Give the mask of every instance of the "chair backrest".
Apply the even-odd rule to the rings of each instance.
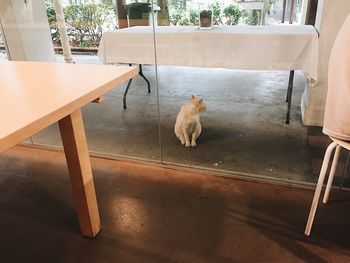
[[[331,137],[343,140],[350,141],[350,15],[348,15],[337,36],[332,49],[329,62],[328,75],[328,88],[324,122],[323,132]]]

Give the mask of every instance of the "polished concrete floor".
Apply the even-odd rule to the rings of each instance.
[[[159,116],[158,111],[156,72],[154,66],[144,66],[144,72],[151,83],[152,92],[147,94],[146,84],[140,76],[134,80],[127,98],[127,110],[122,109],[122,96],[126,85],[109,92],[102,103],[87,105],[83,110],[90,151],[115,156],[120,156],[184,166],[218,170],[228,173],[242,174],[248,177],[261,177],[292,182],[303,182],[314,183],[311,154],[307,138],[307,128],[301,125],[300,102],[305,83],[305,79],[301,72],[296,72],[293,95],[291,121],[289,125],[284,123],[286,111],[285,95],[289,72],[285,71],[248,71],[158,66]],[[208,111],[202,115],[201,121],[203,129],[196,148],[186,148],[179,143],[173,131],[176,116],[181,106],[189,100],[192,94],[204,98]],[[48,129],[34,136],[32,140],[35,144],[54,145],[61,145],[58,127],[54,125]],[[76,63],[99,63],[96,56],[75,56]],[[161,123],[160,128],[158,122],[159,118]]]
[[[304,236],[303,232],[311,202],[313,191],[253,182],[243,181],[214,176],[207,173],[191,172],[163,165],[150,164],[133,161],[115,161],[92,158],[92,164],[99,208],[103,228],[99,235],[93,240],[81,237],[72,199],[69,181],[63,153],[19,147],[15,147],[0,156],[0,262],[5,263],[28,262],[84,262],[199,262],[294,262],[350,262],[350,227],[349,192],[332,191],[329,204],[319,206],[311,237]]]

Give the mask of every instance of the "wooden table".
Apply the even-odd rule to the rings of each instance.
[[[101,228],[88,150],[81,112],[80,108],[137,75],[139,70],[135,67],[96,65],[85,65],[50,63],[34,62],[18,62],[0,61],[0,95],[2,99],[0,105],[0,154],[39,131],[58,121],[63,144],[78,217],[82,235],[89,237],[95,237]]]

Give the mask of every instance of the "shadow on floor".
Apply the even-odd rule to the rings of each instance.
[[[319,207],[311,237],[304,237],[303,232],[313,192],[311,191],[204,175],[188,171],[165,168],[158,165],[127,161],[115,161],[92,158],[96,190],[103,229],[96,239],[92,240],[80,236],[79,229],[74,211],[69,182],[63,153],[18,147],[0,156],[0,219],[1,233],[0,242],[1,262],[283,262],[346,262],[350,260],[349,222],[350,218],[349,204],[350,198],[347,192],[331,192],[331,200],[338,200]]]

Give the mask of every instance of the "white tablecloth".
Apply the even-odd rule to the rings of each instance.
[[[155,36],[157,63],[163,65],[239,69],[262,70],[300,70],[313,79],[317,80],[318,33],[313,26],[289,25],[275,25],[273,26],[218,26],[208,30],[201,30],[197,27],[191,26],[176,26],[172,27],[162,26],[156,27]],[[133,27],[104,33],[98,50],[98,57],[105,63],[120,63],[155,64],[153,27]]]

